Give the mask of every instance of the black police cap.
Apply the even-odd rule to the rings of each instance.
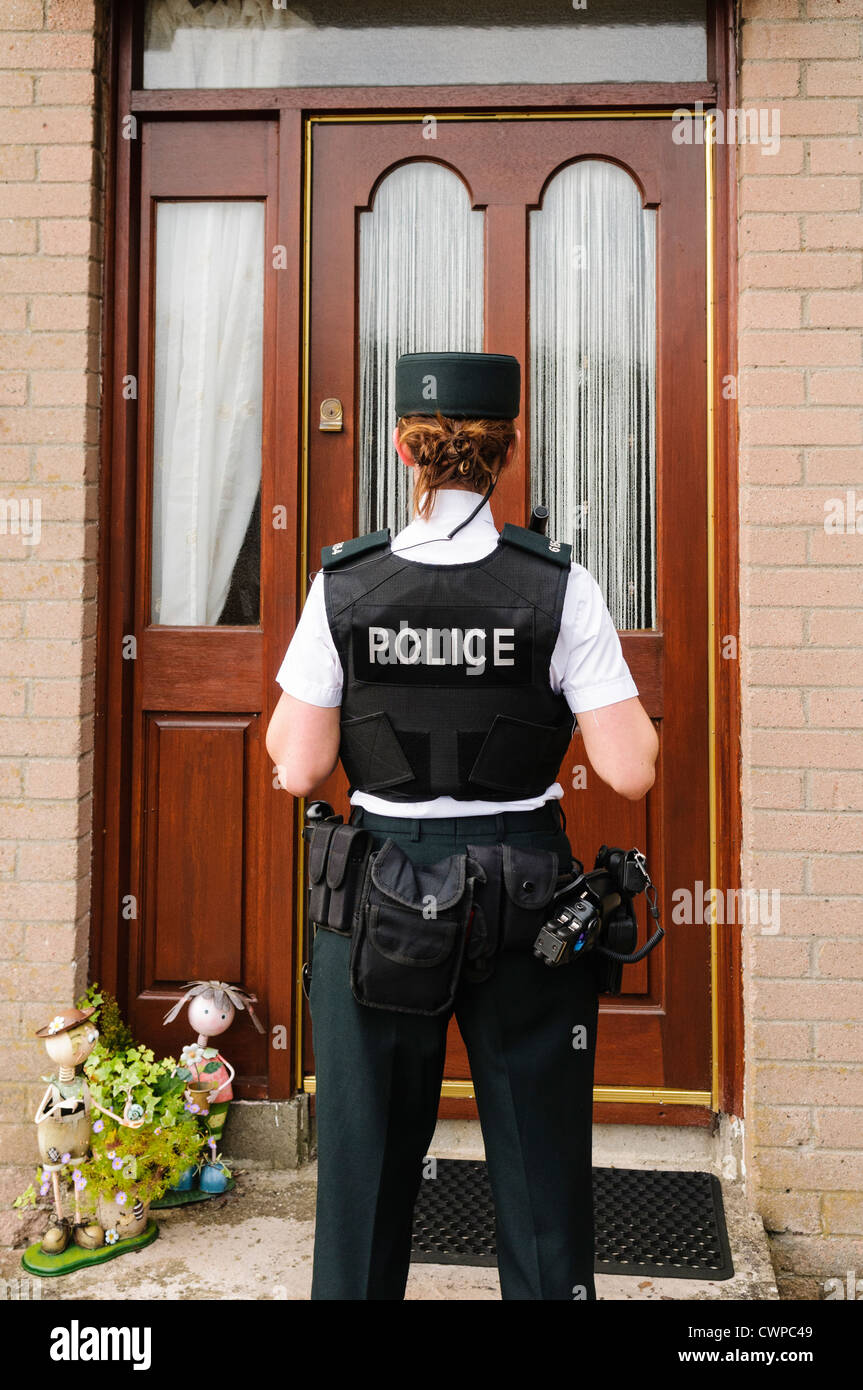
[[[414,414],[433,415],[438,411],[445,417],[484,419],[515,419],[519,413],[521,374],[519,361],[512,355],[468,352],[404,353],[397,358],[395,373],[395,407],[398,418]]]

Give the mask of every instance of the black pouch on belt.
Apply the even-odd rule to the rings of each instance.
[[[371,845],[371,835],[361,827],[343,823],[323,822],[315,827],[310,838],[308,871],[309,881],[308,915],[311,922],[344,935],[351,933]]]
[[[355,999],[373,1008],[425,1015],[439,1015],[453,1004],[463,961],[474,879],[482,872],[475,864],[469,868],[466,854],[457,854],[428,865],[416,864],[390,839],[369,858],[360,907],[355,921],[350,962],[350,982]]]
[[[532,950],[533,944],[548,915],[547,910],[557,886],[559,862],[557,852],[518,847],[502,844],[503,891],[501,897],[501,929],[503,950]]]

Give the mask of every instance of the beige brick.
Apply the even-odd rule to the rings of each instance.
[[[88,427],[86,406],[75,408],[33,408],[10,410],[6,416],[8,427],[7,438],[18,443],[29,443],[48,440],[60,443],[79,441]]]
[[[795,1194],[777,1194],[770,1192],[758,1193],[755,1208],[762,1218],[767,1232],[786,1231],[813,1233],[821,1230],[820,1209],[821,1202],[819,1196],[813,1193]]]
[[[804,803],[803,774],[798,772],[774,772],[757,770],[751,772],[748,783],[750,804],[754,807],[787,808],[800,808]]]
[[[813,692],[809,698],[809,723],[811,727],[834,728],[863,727],[863,693],[858,690],[837,690]],[[863,850],[863,830],[860,837]]]
[[[739,301],[739,322],[741,331],[756,331],[768,329],[795,329],[803,325],[803,302],[802,295],[789,290],[766,290],[748,289],[741,294]],[[759,219],[747,219],[747,225],[758,223]]]
[[[863,1024],[848,1022],[840,1023],[820,1023],[813,1025],[815,1037],[813,1056],[817,1060],[849,1062],[863,1061]],[[863,1141],[863,1127],[858,1131],[858,1139]],[[855,943],[842,943],[850,949]],[[839,943],[825,943],[825,946],[834,946]],[[858,944],[858,950],[863,951],[863,947]]]
[[[0,765],[0,799],[20,799],[23,795],[23,768],[21,764],[17,764],[4,760]],[[10,845],[0,845],[0,859],[3,874],[14,875],[15,853],[15,847]]]
[[[757,996],[761,1018],[767,1019],[788,1020],[795,1019],[843,1019],[850,1015],[854,1017],[859,1016],[863,1002],[863,985],[858,981],[842,981],[811,979],[789,981],[771,978],[767,983],[753,981],[753,994]],[[805,1099],[802,1091],[796,1095],[784,1094],[770,1097],[776,1100],[795,1100],[799,1103]],[[837,1091],[833,1103],[863,1103],[863,1099],[857,1101],[849,1100]],[[863,1098],[863,1069],[857,1073],[856,1082]],[[801,1067],[799,1079],[801,1086],[805,1085],[808,1073]],[[813,1098],[827,1104],[827,1093]],[[822,1068],[825,1085],[831,1074]]]
[[[98,331],[98,301],[84,294],[76,295],[64,293],[60,295],[35,296],[31,302],[30,315],[30,324],[32,329],[59,332],[70,330]]]
[[[59,33],[53,34],[18,36],[9,35],[0,49],[0,66],[13,70],[90,68],[93,58],[93,44],[92,35],[87,33],[76,34]]]
[[[775,486],[800,482],[803,476],[802,450],[798,447],[769,448],[752,446],[745,438],[740,441],[740,475],[743,482],[771,484]]]
[[[0,254],[9,255],[34,252],[37,248],[37,226],[35,221],[31,219],[20,219],[16,220],[2,218],[0,222]]]
[[[810,329],[798,332],[773,332],[751,333],[744,336],[739,347],[741,369],[748,365],[775,366],[802,366],[808,368],[820,365],[858,365],[861,360],[861,334],[854,332],[825,332]],[[835,266],[838,257],[828,256],[828,260]]]
[[[801,247],[801,219],[797,214],[762,214],[746,217],[741,224],[739,242],[740,257],[759,253],[768,254],[791,251],[799,251]]]
[[[795,57],[806,60],[821,58],[855,58],[859,51],[859,30],[857,25],[832,21],[823,23],[808,18],[805,23],[747,24],[743,25],[743,61],[751,59],[787,59]]]
[[[861,231],[861,218],[859,214],[811,214],[804,219],[806,243],[808,249],[825,248],[836,248],[843,250],[863,246],[863,231]]]
[[[751,289],[778,287],[811,287],[819,289],[830,287],[859,285],[861,280],[861,262],[859,253],[850,250],[847,254],[820,252],[804,249],[798,252],[786,252],[750,254],[741,259],[738,279],[741,292]],[[739,350],[748,345],[745,337],[738,345]],[[805,366],[807,359],[801,359]]]
[[[57,72],[40,73],[36,75],[36,100],[40,105],[51,106],[70,106],[93,107],[95,100],[95,75],[89,71]]]
[[[850,368],[813,370],[808,376],[809,398],[811,402],[820,404],[863,405],[863,372]]]
[[[81,218],[76,219],[46,218],[39,221],[40,252],[47,256],[98,256],[100,252],[101,238],[96,224]]]
[[[35,458],[33,470],[34,479],[50,482],[84,481],[95,482],[98,476],[98,450],[94,447],[86,448],[82,446],[37,446],[35,450]]]
[[[761,62],[750,59],[743,68],[744,102],[749,103],[748,91],[757,94],[757,100],[765,100],[771,97],[786,97],[799,95],[799,84],[800,64],[792,60],[774,60]],[[788,0],[788,4],[793,4],[795,0]]]
[[[0,177],[6,184],[27,182],[36,179],[36,149],[20,146],[10,147],[0,148]]]
[[[793,530],[777,527],[753,527],[749,529],[742,547],[747,563],[761,565],[794,564],[805,564],[808,556],[807,533],[803,528]]]
[[[28,385],[28,377],[22,373],[0,372],[0,405],[9,406],[18,406],[26,404]]]
[[[26,709],[27,701],[27,690],[26,681],[5,679],[0,682],[0,715],[7,716],[23,715]]]
[[[816,1142],[822,1147],[845,1148],[859,1148],[863,1127],[863,1109],[856,1109],[848,1107],[815,1108],[814,1114]]]
[[[754,969],[760,977],[790,977],[807,976],[810,972],[810,950],[807,942],[799,939],[785,940],[779,937],[754,934],[751,941],[751,957]],[[798,1056],[808,1055],[809,1044],[807,1035],[802,1052]],[[805,1036],[807,1031],[804,1025],[795,1025],[802,1028]]]
[[[863,857],[858,854],[845,856],[825,854],[813,858],[809,867],[810,892],[828,895],[853,894],[863,895]]]
[[[844,96],[860,97],[863,93],[863,61],[808,62],[806,66],[806,89],[808,97],[823,96],[833,97]]]
[[[811,607],[855,607],[859,601],[859,577],[827,569],[801,569],[787,568],[767,571],[749,570],[744,576],[744,596],[749,603],[797,607],[807,604]]]
[[[809,142],[809,169],[812,174],[838,174],[863,173],[863,139],[853,137],[842,139],[814,139]]]
[[[740,182],[740,210],[742,214],[761,213],[840,211],[860,208],[860,182],[858,177],[829,176],[787,177],[766,172],[761,175],[747,175]]]
[[[26,325],[27,301],[25,296],[5,295],[0,298],[0,329],[24,329]]]
[[[60,760],[29,760],[26,777],[26,794],[28,798],[41,799],[64,799],[78,796],[80,775],[78,759]]]
[[[25,935],[25,951],[26,959],[31,962],[66,962],[78,956],[86,947],[86,933],[83,933],[71,924],[28,926]]]
[[[797,856],[760,852],[754,850],[750,847],[747,861],[750,870],[745,882],[767,885],[780,890],[782,894],[789,893],[802,893],[804,889],[804,867]],[[783,895],[782,903],[786,902]]]
[[[741,373],[739,379],[739,396],[742,406],[749,407],[753,405],[799,405],[805,400],[806,376],[802,368],[760,368],[748,365]]]
[[[86,619],[87,625],[85,629],[84,622],[85,611],[78,602],[45,602],[26,605],[24,612],[24,627],[28,637],[77,638],[84,632],[91,636],[94,629],[95,613],[91,613]]]
[[[0,107],[16,107],[28,105],[34,101],[34,79],[32,73],[3,71],[0,74]],[[4,28],[10,27],[5,22],[4,15]]]
[[[748,674],[754,684],[761,685],[817,686],[822,685],[834,686],[841,681],[845,685],[860,680],[863,684],[863,652],[837,653],[829,650],[807,649],[803,651],[792,649],[786,650],[774,649],[751,652],[748,663]]]
[[[806,722],[802,693],[798,691],[781,689],[753,689],[751,685],[747,688],[747,720],[752,727],[793,729],[804,727]]]
[[[860,483],[859,449],[827,447],[807,449],[806,454],[805,470],[807,482],[815,484],[827,483],[850,486]]]
[[[809,1143],[813,1136],[810,1109],[801,1106],[775,1107],[760,1105],[755,1107],[749,1121],[754,1142],[760,1145],[777,1146],[787,1146]],[[756,1024],[754,1028],[797,1026],[801,1025]],[[823,1113],[832,1114],[836,1112],[828,1111]]]
[[[54,183],[65,184],[81,189],[87,193],[89,210],[89,188],[93,181],[94,166],[96,159],[93,149],[87,144],[76,145],[68,144],[52,146],[45,144],[39,149],[38,167],[40,180],[46,184]]]
[[[815,328],[825,325],[838,328],[859,327],[863,324],[863,292],[857,291],[836,292],[828,291],[822,293],[814,292],[808,298],[808,323]]]
[[[802,174],[804,170],[805,142],[803,138],[788,139],[780,129],[781,141],[778,147],[752,141],[743,142],[742,132],[737,147],[737,165],[739,178],[750,176]],[[775,127],[775,118],[771,111],[762,116],[759,110],[759,130],[766,128],[768,136]],[[745,103],[744,110],[751,110],[752,103]],[[781,106],[777,106],[780,111],[780,128],[781,122]]]
[[[741,631],[745,644],[749,647],[802,645],[804,638],[804,611],[789,609],[772,610],[755,608],[746,610]]]
[[[830,1234],[863,1234],[863,1194],[856,1192],[829,1192],[824,1194],[822,1201],[823,1230]]]
[[[749,740],[750,754],[755,765],[774,768],[820,766],[825,769],[859,767],[859,736],[801,729],[790,740],[787,733],[775,733],[768,730],[753,731]]]
[[[798,1060],[808,1058],[811,1054],[811,1024],[775,1022],[763,1022],[756,1019],[751,1022],[750,1043],[753,1056],[763,1059],[774,1060],[793,1059]],[[781,943],[788,946],[796,943]]]
[[[93,114],[87,106],[51,108],[40,106],[15,109],[0,109],[0,142],[6,145],[21,144],[39,146],[73,145],[77,143],[90,144],[93,138]]]
[[[816,901],[809,893],[795,897],[783,891],[782,902],[782,932],[787,935],[802,935],[824,939],[831,939],[837,935],[863,937],[863,916],[859,903],[853,898],[822,897]]]
[[[822,943],[818,949],[817,965],[820,975],[848,979],[863,979],[863,943],[855,942],[834,941]]]
[[[748,407],[745,412],[743,427],[750,443],[754,445],[774,443],[797,444],[805,445],[818,443],[842,445],[858,442],[863,444],[863,414],[859,410],[819,407],[793,409]]]
[[[84,403],[92,407],[99,407],[99,380],[95,373],[69,372],[37,372],[31,373],[31,403],[35,407]]]
[[[81,682],[76,680],[51,680],[32,683],[31,692],[32,710],[35,715],[44,716],[56,715],[61,718],[75,718],[80,712],[82,705],[82,689]],[[56,748],[50,747],[44,751],[52,754],[56,752]]]
[[[858,772],[823,772],[814,768],[806,774],[806,802],[808,806],[831,808],[839,810],[863,810],[863,780]]]

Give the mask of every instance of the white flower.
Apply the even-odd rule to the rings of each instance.
[[[203,1060],[204,1050],[202,1046],[196,1043],[185,1045],[181,1052],[180,1061],[183,1066],[190,1067],[198,1064]]]
[[[66,1028],[66,1021],[64,1015],[56,1015],[48,1026],[48,1034],[53,1034]]]

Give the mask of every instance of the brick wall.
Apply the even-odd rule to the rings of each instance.
[[[863,1280],[863,941],[863,777],[863,617],[861,567],[863,556],[863,219],[860,208],[863,167],[863,0],[744,0],[738,107],[778,109],[782,143],[774,156],[753,145],[739,147],[739,401],[741,485],[744,885],[781,890],[781,931],[775,936],[746,929],[747,1166],[749,1195],[770,1232],[783,1297],[824,1297],[823,1281],[852,1269]],[[860,532],[825,533],[825,504],[852,489],[861,508]]]
[[[32,1119],[49,1059],[32,1033],[86,986],[88,931],[95,637],[95,576],[102,254],[105,18],[101,5],[84,0],[4,0],[0,19],[0,415],[0,790],[0,1147],[3,1163],[36,1161]]]

